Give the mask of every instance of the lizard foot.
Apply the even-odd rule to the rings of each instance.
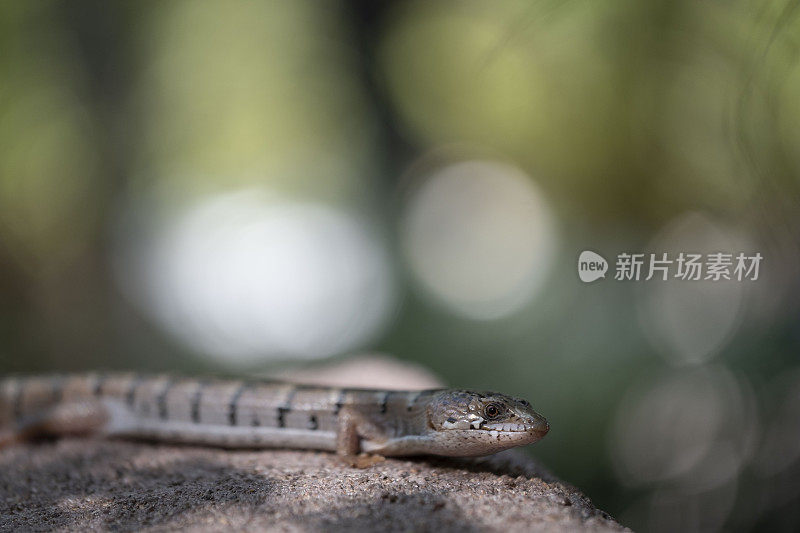
[[[349,455],[340,457],[349,466],[354,468],[363,469],[369,468],[386,460],[382,455],[362,453],[358,455]]]

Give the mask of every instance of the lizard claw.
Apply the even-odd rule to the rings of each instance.
[[[371,467],[386,460],[382,455],[362,453],[358,455],[352,455],[342,456],[341,459],[349,466],[353,468],[364,469]]]

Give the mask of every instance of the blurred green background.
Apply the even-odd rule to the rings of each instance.
[[[552,433],[529,451],[625,524],[642,531],[796,531],[800,526],[800,305],[800,10],[797,2],[621,1],[311,2],[0,2],[0,372],[130,368],[151,371],[255,373],[363,352],[384,352],[425,365],[453,386],[494,389],[526,397],[551,421]],[[617,253],[761,253],[764,258],[757,281],[615,281],[612,274]],[[576,274],[577,257],[583,249],[598,252],[612,263],[606,279],[584,285]]]

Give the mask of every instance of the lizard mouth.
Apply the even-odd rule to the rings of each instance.
[[[532,433],[542,437],[548,433],[550,428],[546,420],[542,419],[543,420],[536,420],[529,423],[503,423],[483,424],[477,429],[480,431],[493,431],[507,433]]]

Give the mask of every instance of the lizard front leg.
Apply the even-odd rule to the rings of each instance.
[[[376,438],[378,431],[361,413],[349,408],[343,408],[339,413],[337,435],[336,452],[348,465],[358,468],[365,468],[386,460],[382,455],[361,453],[361,439],[366,438]]]

